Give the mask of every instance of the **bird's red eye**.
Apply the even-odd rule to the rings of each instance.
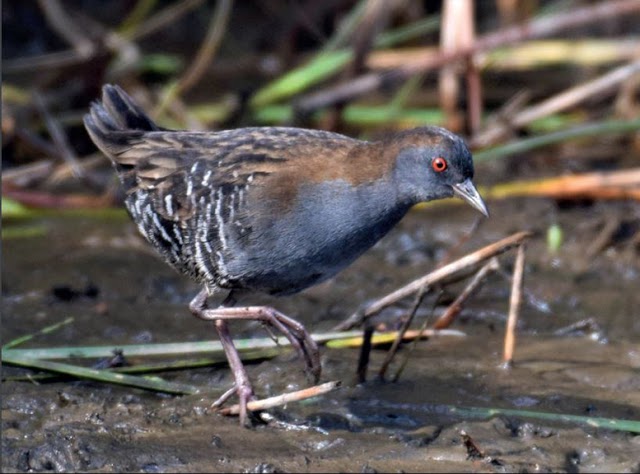
[[[440,157],[437,157],[432,160],[432,166],[433,170],[439,173],[445,171],[447,168],[447,162],[444,158]]]

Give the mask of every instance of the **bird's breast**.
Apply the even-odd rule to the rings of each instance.
[[[375,182],[356,187],[340,179],[319,184],[307,184],[299,188],[294,199],[287,209],[278,206],[278,202],[271,202],[264,194],[256,193],[250,196],[249,207],[253,210],[249,216],[245,215],[242,226],[251,229],[250,235],[235,240],[230,244],[234,250],[227,264],[230,273],[240,276],[240,285],[274,294],[294,293],[333,276],[347,266],[384,236],[407,212],[408,207],[397,203],[394,189],[385,182]]]

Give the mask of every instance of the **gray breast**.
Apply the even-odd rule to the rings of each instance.
[[[398,205],[394,190],[387,182],[381,181],[355,187],[349,183],[340,180],[319,184],[311,184],[300,190],[299,197],[291,208],[281,216],[274,212],[270,202],[250,203],[261,210],[252,223],[250,236],[239,245],[227,264],[229,274],[238,275],[237,285],[273,294],[285,294],[294,293],[332,277],[351,263],[380,239],[406,214],[410,206]]]

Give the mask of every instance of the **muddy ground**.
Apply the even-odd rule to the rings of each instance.
[[[232,383],[227,367],[211,367],[159,374],[165,378],[203,387],[200,396],[170,396],[92,382],[62,379],[47,382],[3,381],[2,386],[2,471],[282,472],[342,471],[346,472],[491,471],[633,472],[640,470],[640,435],[577,424],[502,416],[482,420],[465,413],[453,414],[446,407],[489,407],[640,420],[640,386],[639,249],[632,239],[640,227],[640,212],[636,203],[586,203],[564,207],[548,200],[529,199],[490,203],[492,215],[455,254],[459,255],[524,228],[537,232],[527,248],[525,283],[530,298],[522,306],[514,366],[505,370],[500,363],[509,292],[509,281],[494,274],[466,307],[453,327],[464,331],[467,337],[441,337],[421,342],[414,351],[399,383],[375,381],[375,371],[385,355],[381,349],[373,352],[369,382],[355,384],[356,349],[322,349],[323,380],[342,380],[342,388],[324,397],[274,410],[272,414],[290,425],[258,425],[252,431],[239,427],[236,419],[215,414],[209,405]],[[39,219],[44,235],[3,241],[2,343],[73,315],[73,324],[29,342],[27,347],[124,344],[214,339],[214,329],[190,316],[186,306],[198,288],[166,266],[147,250],[127,218],[103,219],[71,217]],[[411,212],[390,235],[337,278],[297,296],[277,299],[258,297],[257,301],[273,305],[305,323],[314,333],[328,330],[363,304],[427,272],[467,230],[477,216],[462,206],[440,206]],[[301,388],[307,383],[299,360],[286,350],[277,358],[249,364],[249,372],[261,397]],[[565,229],[565,243],[556,255],[547,251],[545,229],[553,222]],[[603,248],[588,255],[608,219],[618,219],[620,228]],[[265,336],[259,325],[233,325],[238,336]],[[469,458],[462,432],[470,436],[485,458]],[[513,252],[500,258],[506,272],[512,268]],[[21,369],[3,367],[3,377],[27,373]],[[592,323],[571,331],[562,329],[585,319]],[[77,290],[82,295],[68,299],[60,289]],[[411,301],[387,314],[405,313]],[[432,305],[427,298],[421,313],[425,318]],[[460,285],[446,289],[453,296]]]

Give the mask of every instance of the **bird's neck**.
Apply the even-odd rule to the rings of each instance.
[[[335,240],[347,242],[347,245],[364,250],[370,247],[387,233],[406,213],[413,203],[401,202],[397,188],[383,178],[375,181],[354,186],[350,183],[340,180],[324,183],[305,193],[306,201],[298,203],[304,208],[304,214],[314,216],[315,225],[332,233]]]

